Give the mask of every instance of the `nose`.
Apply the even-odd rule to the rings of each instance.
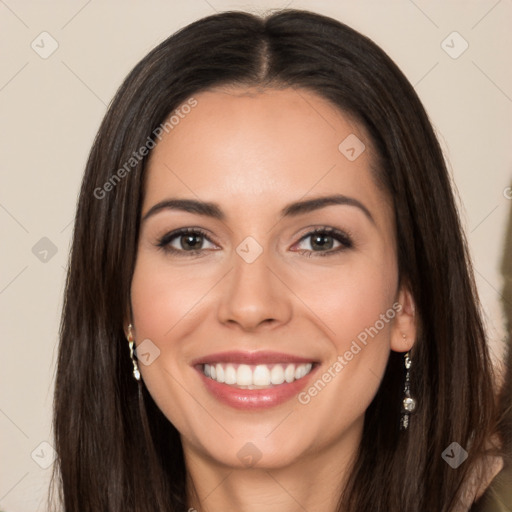
[[[272,261],[265,250],[255,261],[249,263],[235,253],[233,259],[234,268],[229,273],[223,281],[220,300],[218,308],[218,318],[221,323],[230,326],[237,326],[247,331],[253,331],[262,328],[274,328],[289,323],[292,313],[292,301],[293,294],[286,284],[279,272],[270,267]]]

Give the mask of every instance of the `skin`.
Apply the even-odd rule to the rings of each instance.
[[[376,393],[391,350],[405,352],[412,347],[416,333],[413,301],[406,287],[399,287],[394,216],[389,199],[374,178],[372,148],[365,129],[318,95],[301,89],[266,90],[223,88],[194,95],[198,103],[156,146],[149,161],[142,217],[158,202],[173,197],[216,202],[225,214],[224,220],[167,208],[143,220],[131,292],[133,333],[136,345],[149,338],[161,353],[150,365],[139,365],[143,380],[156,403],[181,434],[189,478],[190,506],[198,510],[257,511],[335,510],[338,497],[361,438],[364,413]],[[403,309],[306,405],[294,398],[276,407],[253,411],[234,409],[212,397],[190,361],[212,353],[231,350],[284,352],[319,362],[315,380],[325,373],[365,328],[371,326],[398,301]],[[289,203],[337,193],[357,199],[370,211],[372,222],[358,206],[332,205],[294,217],[280,218],[279,212]],[[210,240],[197,238],[201,253],[191,256],[186,241],[178,235],[171,243],[182,255],[171,254],[157,245],[162,236],[185,226],[205,229]],[[304,237],[316,227],[332,227],[351,235],[353,246],[334,253],[343,244],[329,237],[326,248],[313,247],[315,236]],[[337,148],[349,134],[355,134],[367,147],[357,159],[351,162]],[[264,251],[249,265],[235,250],[250,235]],[[248,443],[260,457],[251,467],[246,467],[236,453]]]

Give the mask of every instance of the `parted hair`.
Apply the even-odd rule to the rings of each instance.
[[[398,430],[404,378],[403,354],[392,352],[378,391],[366,412],[362,440],[348,483],[339,498],[340,511],[353,512],[448,512],[454,508],[468,479],[487,450],[497,422],[496,387],[465,237],[460,223],[449,174],[436,136],[425,110],[412,85],[385,52],[371,40],[337,20],[307,11],[287,9],[258,15],[233,10],[202,18],[184,27],[157,46],[135,66],[119,88],[102,121],[87,162],[79,196],[64,297],[54,399],[54,441],[57,457],[52,481],[58,490],[50,501],[60,500],[66,512],[164,512],[187,511],[186,470],[179,433],[156,405],[143,382],[134,380],[124,326],[130,307],[130,289],[136,256],[147,156],[142,159],[100,199],[96,193],[132,156],[178,106],[195,94],[219,86],[289,88],[312,91],[365,127],[376,153],[375,172],[383,191],[393,203],[400,282],[408,285],[415,302],[419,329],[412,352],[411,391],[418,404],[407,431]],[[440,455],[454,441],[468,451],[468,459],[455,470]]]

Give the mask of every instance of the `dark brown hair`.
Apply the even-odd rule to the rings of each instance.
[[[129,511],[181,511],[187,509],[185,464],[178,432],[155,404],[143,383],[134,380],[123,326],[129,311],[130,286],[135,263],[146,160],[141,160],[100,199],[97,193],[148,139],[173,110],[193,95],[218,85],[288,87],[311,90],[360,122],[368,132],[379,158],[378,172],[384,190],[394,203],[400,278],[410,286],[421,327],[412,353],[411,387],[419,405],[407,432],[398,431],[404,374],[402,354],[392,352],[380,388],[366,412],[361,446],[340,504],[348,512],[442,512],[451,510],[470,471],[476,467],[495,428],[496,412],[493,376],[469,258],[443,156],[424,108],[410,83],[389,57],[369,39],[336,20],[306,11],[284,10],[262,17],[242,12],[225,12],[198,20],[169,37],[139,62],[121,85],[104,118],[89,156],[79,197],[62,316],[54,408],[55,447],[58,455],[55,473],[66,512]],[[468,451],[468,461],[453,470],[440,455],[454,441]]]

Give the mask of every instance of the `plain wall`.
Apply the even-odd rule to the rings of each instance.
[[[0,509],[9,512],[43,511],[52,459],[52,445],[51,412],[58,329],[76,199],[88,152],[105,110],[124,77],[149,50],[179,28],[203,16],[230,9],[261,12],[269,8],[289,7],[309,9],[339,19],[373,39],[392,57],[415,87],[440,137],[460,198],[461,213],[474,261],[476,278],[495,359],[502,357],[505,334],[501,300],[503,279],[500,273],[507,221],[512,205],[512,139],[512,69],[510,65],[512,5],[511,1],[353,1],[231,2],[220,0],[102,2],[98,0],[75,2],[0,1],[0,38],[2,61],[0,69],[0,139],[2,144],[0,204],[0,221],[2,237],[0,289],[2,361],[0,375]],[[51,40],[44,30],[59,44],[57,50],[47,58],[40,57],[51,50]],[[466,43],[470,46],[457,58],[453,58]]]

